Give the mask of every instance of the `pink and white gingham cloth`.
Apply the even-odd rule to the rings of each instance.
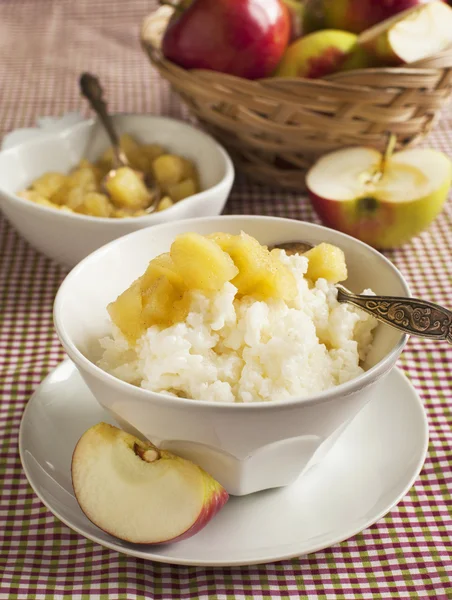
[[[41,380],[65,357],[52,325],[52,300],[66,271],[36,252],[0,216],[0,599],[146,599],[201,599],[238,600],[300,597],[315,600],[340,600],[413,598],[452,599],[452,471],[452,399],[451,384],[452,346],[412,338],[399,362],[424,400],[430,425],[430,446],[427,460],[418,481],[399,505],[375,525],[356,536],[323,552],[279,563],[239,568],[208,569],[171,566],[124,556],[86,540],[54,518],[33,493],[22,470],[18,453],[18,430],[24,406]],[[187,111],[149,65],[138,44],[139,23],[157,4],[148,0],[0,0],[0,128],[2,133],[33,125],[39,115],[60,115],[69,111],[86,111],[86,103],[78,96],[78,74],[87,70],[99,74],[106,88],[112,112],[149,112],[187,119]],[[452,307],[452,204],[450,200],[441,216],[427,232],[400,249],[385,253],[406,276],[414,295]],[[298,194],[251,184],[238,177],[226,209],[228,213],[266,214],[316,221],[307,200]],[[452,155],[452,112],[447,112],[428,143]]]

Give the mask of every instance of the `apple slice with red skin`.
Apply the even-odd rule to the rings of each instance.
[[[377,248],[388,248],[400,246],[425,229],[440,212],[448,195],[452,180],[452,162],[445,154],[431,149],[412,149],[399,152],[389,156],[383,162],[383,155],[375,149],[364,147],[355,147],[335,151],[320,158],[307,174],[306,183],[312,204],[324,224],[353,236]]]
[[[304,30],[308,32],[313,30],[331,28],[344,30],[356,33],[360,33],[392,17],[412,8],[435,0],[307,0],[305,4],[304,21]]]
[[[359,37],[358,43],[363,48],[381,64],[397,66],[414,62],[431,56],[445,49],[452,44],[452,8],[440,1],[435,1],[417,7],[400,14],[363,32]]]
[[[191,462],[155,446],[106,423],[99,423],[85,432],[80,439],[73,453],[71,473],[75,496],[82,510],[93,523],[106,532],[128,542],[140,544],[156,544],[179,541],[191,537],[202,529],[228,501],[228,494],[222,486],[198,466]]]

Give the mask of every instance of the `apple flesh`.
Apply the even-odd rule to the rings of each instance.
[[[366,31],[359,38],[359,45],[372,55],[380,62],[387,65],[399,65],[411,63],[435,54],[443,50],[452,43],[452,8],[441,2],[432,2],[397,16]]]
[[[164,34],[162,42],[162,52],[167,59],[186,69],[206,69],[230,74],[249,79],[255,79],[267,77],[273,72],[280,60],[288,44],[291,31],[291,21],[288,7],[280,0],[203,0],[194,0],[185,10],[181,10],[169,24]]]
[[[356,147],[339,150],[325,155],[309,170],[306,180],[309,195],[314,208],[324,224],[353,236],[377,248],[388,248],[400,246],[425,229],[440,212],[446,200],[452,181],[452,162],[445,154],[431,149],[414,149],[398,152],[388,158],[382,171],[383,155],[375,149],[364,147]]]
[[[309,34],[291,44],[287,50],[275,74],[278,77],[294,77],[319,78],[338,71],[356,47],[357,36],[350,32],[331,30],[324,30]]]
[[[155,544],[186,539],[197,533],[209,522],[228,500],[228,494],[221,485],[194,463],[160,449],[106,423],[99,423],[84,433],[74,450],[71,469],[73,486],[76,498],[82,510],[93,523],[106,532],[128,542],[140,544]]]
[[[307,0],[304,17],[305,30],[310,30],[326,28],[342,29],[356,33],[360,33],[373,26],[402,12],[433,0]]]

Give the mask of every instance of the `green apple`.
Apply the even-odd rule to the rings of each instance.
[[[338,71],[357,45],[357,36],[349,32],[337,30],[322,30],[307,35],[292,43],[286,51],[274,75],[278,77],[294,77],[319,78]]]
[[[365,147],[353,147],[332,152],[320,158],[307,174],[306,183],[313,207],[326,225],[351,235],[377,248],[388,248],[400,246],[429,226],[441,210],[447,198],[452,182],[452,162],[444,153],[430,149],[408,149],[385,157],[376,149]]]
[[[347,71],[351,70],[367,68],[371,67],[378,66],[378,64],[373,55],[364,48],[359,45],[359,42],[345,59],[340,68],[340,71]]]
[[[406,64],[426,58],[439,52],[452,44],[452,8],[440,1],[419,6],[394,17],[369,29],[360,35],[358,44],[376,58],[380,63],[388,65],[399,65]]]
[[[82,510],[93,523],[108,533],[126,541],[141,544],[153,544],[186,539],[201,530],[223,506],[228,499],[228,494],[214,479],[199,467],[191,462],[166,451],[158,449],[153,445],[105,423],[99,423],[85,432],[78,442],[73,454],[71,472],[75,496]]]

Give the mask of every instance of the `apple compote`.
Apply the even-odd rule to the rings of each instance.
[[[104,178],[113,167],[113,151],[109,147],[94,164],[84,159],[68,174],[56,172],[47,172],[34,181],[28,188],[19,192],[19,196],[41,205],[60,210],[97,217],[125,218],[145,215],[150,201],[149,193],[139,173],[147,174],[157,183],[161,198],[157,207],[158,211],[164,210],[176,203],[200,191],[199,174],[193,162],[181,156],[171,153],[159,144],[141,144],[128,134],[124,134],[119,141],[131,167],[122,167],[116,170],[115,174],[104,183]]]

